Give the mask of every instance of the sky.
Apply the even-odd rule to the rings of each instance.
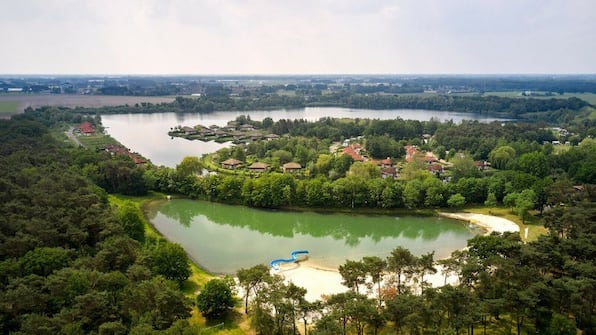
[[[0,28],[2,39],[0,54],[0,74],[250,74],[557,74],[596,73],[596,1],[589,0],[85,0],[0,0]]]

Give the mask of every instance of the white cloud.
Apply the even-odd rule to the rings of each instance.
[[[470,0],[398,0],[313,0],[291,1],[259,0],[246,1],[234,0],[129,0],[94,0],[84,1],[66,0],[26,1],[8,1],[0,6],[0,31],[9,32],[11,38],[3,40],[3,51],[0,55],[0,73],[137,73],[152,74],[191,73],[196,74],[241,73],[515,73],[596,72],[596,47],[593,42],[596,31],[596,2],[573,0],[474,1]]]

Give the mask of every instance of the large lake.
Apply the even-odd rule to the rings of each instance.
[[[320,266],[336,269],[348,259],[359,260],[365,256],[387,257],[394,248],[402,245],[417,256],[435,250],[435,259],[448,257],[452,251],[466,247],[467,241],[481,231],[477,228],[472,228],[467,224],[458,221],[436,217],[409,217],[333,214],[320,214],[309,212],[270,211],[191,200],[176,199],[152,204],[149,209],[148,217],[157,230],[169,240],[181,244],[197,264],[214,273],[234,274],[238,269],[251,267],[257,264],[267,264],[275,258],[288,258],[292,250],[305,249],[310,251],[309,260]]]
[[[241,115],[249,115],[252,120],[262,120],[268,116],[275,121],[282,119],[302,119],[314,121],[324,117],[347,118],[392,119],[398,118],[424,121],[435,119],[443,121],[452,120],[457,123],[463,120],[478,120],[482,122],[489,122],[497,120],[503,120],[475,113],[462,113],[442,111],[416,110],[377,110],[338,108],[334,107],[316,108],[309,107],[302,109],[259,111],[223,111],[206,114],[167,113],[102,115],[102,122],[110,135],[132,150],[150,159],[154,164],[174,167],[186,156],[196,156],[200,157],[204,154],[211,153],[231,144],[225,143],[190,141],[180,138],[172,138],[167,135],[170,128],[180,125],[193,126],[199,124],[207,126],[214,125],[222,126]]]

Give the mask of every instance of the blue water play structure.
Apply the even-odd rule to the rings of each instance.
[[[291,263],[297,261],[297,256],[301,254],[309,254],[309,250],[296,250],[291,252],[291,258],[281,258],[275,259],[270,262],[271,267],[275,269],[275,270],[279,270],[279,267],[278,263]]]

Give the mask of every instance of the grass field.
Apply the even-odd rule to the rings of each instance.
[[[18,110],[19,102],[17,101],[9,101],[11,100],[4,101],[0,100],[0,117],[9,115],[16,114]]]
[[[530,97],[522,96],[520,91],[488,91],[483,94],[483,96],[495,96],[513,98],[529,98],[548,99],[553,98],[564,99],[574,97],[584,100],[591,104],[596,105],[596,94],[592,93],[565,93],[562,95],[557,94],[550,96],[538,96]],[[470,96],[473,95],[477,95],[477,93],[456,93],[452,95]]]
[[[80,142],[86,147],[93,150],[98,149],[104,148],[110,144],[119,144],[119,142],[110,136],[102,134],[96,134],[98,135],[86,136],[77,136]]]
[[[512,212],[510,208],[502,207],[494,207],[490,208],[486,207],[468,207],[464,211],[472,213],[491,215],[507,219],[517,224],[520,228],[520,237],[527,242],[536,240],[539,236],[547,234],[547,230],[541,223],[535,212],[530,212],[529,216],[523,224],[522,221],[516,214]],[[528,228],[528,238],[524,239],[524,234],[525,228]]]

